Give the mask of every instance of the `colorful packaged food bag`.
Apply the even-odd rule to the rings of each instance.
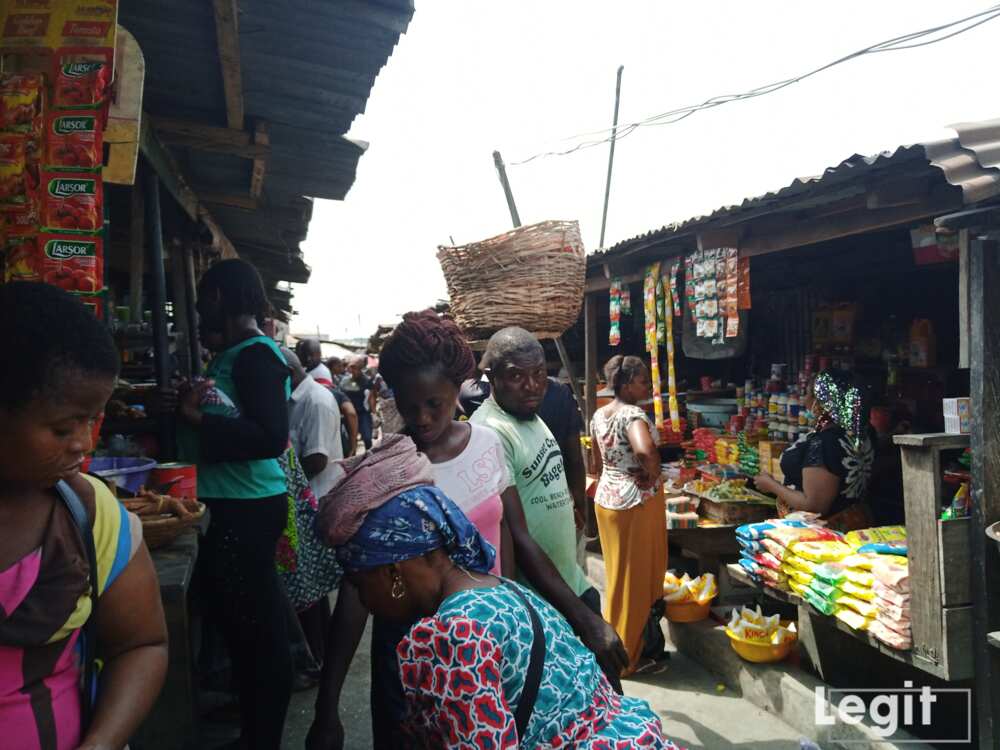
[[[877,619],[884,621],[891,626],[899,630],[910,627],[911,623],[911,611],[909,605],[899,606],[882,601],[877,603],[878,611]]]
[[[837,607],[836,603],[830,599],[822,596],[811,586],[803,593],[803,598],[813,607],[824,615],[833,615]]]
[[[99,169],[103,161],[103,142],[98,110],[91,109],[72,112],[58,111],[50,112],[46,119],[46,140],[45,165],[49,170],[64,171]]]
[[[828,529],[820,527],[792,527],[787,526],[769,529],[765,531],[765,536],[774,540],[789,548],[793,543],[815,541],[831,541],[839,539],[839,534]]]
[[[867,553],[856,553],[845,558],[841,561],[846,567],[870,571],[874,563],[879,557],[877,554]]]
[[[788,550],[785,546],[774,540],[766,538],[761,541],[761,543],[770,554],[780,561],[783,561],[786,555],[790,554]]]
[[[789,550],[782,560],[783,563],[803,572],[811,576],[814,574],[814,569],[816,564],[809,561],[795,554]]]
[[[844,541],[856,549],[871,544],[881,544],[899,542],[905,542],[907,538],[905,526],[891,526],[878,527],[848,532],[844,537]]]
[[[912,647],[912,637],[898,633],[877,620],[869,625],[869,632],[884,644],[898,650],[910,650]]]
[[[43,169],[41,190],[42,198],[42,212],[41,221],[43,228],[52,231],[78,233],[94,233],[100,231],[103,225],[103,196],[100,172],[78,173],[52,172]]]
[[[830,540],[832,541],[799,541],[790,545],[790,549],[799,557],[812,562],[834,562],[841,561],[852,553],[851,547],[843,542]]]
[[[783,563],[781,569],[789,578],[791,582],[797,583],[807,588],[813,579],[813,574],[805,572],[786,563]]]
[[[900,607],[904,606],[908,607],[911,599],[910,593],[901,593],[890,588],[881,583],[877,579],[872,586],[872,590],[876,596],[878,601],[884,602]]]
[[[869,602],[875,602],[876,595],[872,588],[861,585],[849,579],[840,582],[839,586],[840,590],[844,593],[859,599]]]
[[[27,169],[26,152],[26,135],[17,133],[0,133],[0,204],[23,204],[29,201],[31,182]]]
[[[852,609],[867,619],[873,619],[878,613],[878,607],[874,604],[846,594],[842,594],[834,598],[838,606]]]
[[[863,631],[867,631],[874,620],[870,618],[865,617],[849,607],[838,607],[835,613],[836,618],[844,623],[854,630]]]
[[[788,586],[791,591],[799,596],[804,598],[809,588],[808,584],[801,583],[800,581],[797,581],[790,577],[788,580]]]
[[[810,584],[810,590],[817,596],[832,601],[840,591],[837,586],[829,583],[818,577],[814,577]]]
[[[858,586],[865,588],[871,588],[875,580],[874,576],[871,572],[859,569],[845,568],[845,580],[853,583]]]
[[[42,282],[42,265],[37,243],[37,236],[33,234],[19,234],[17,235],[8,235],[4,274],[4,282],[19,281]]]
[[[41,74],[24,74],[8,73],[0,75],[0,131],[10,132],[29,133],[37,131],[42,111],[43,80]]]
[[[883,555],[873,565],[872,571],[873,577],[885,587],[899,593],[905,594],[909,593],[909,575],[907,558],[893,555]]]
[[[786,527],[805,528],[806,524],[800,521],[792,521],[781,519],[774,519],[766,521],[738,526],[735,532],[738,538],[747,539],[763,539],[767,530],[783,526]]]
[[[103,62],[69,62],[59,66],[54,83],[54,106],[63,109],[89,108],[102,104],[108,92],[110,81],[110,66]]]
[[[846,569],[841,563],[822,563],[815,568],[814,575],[824,581],[833,585],[837,585],[846,578]]]
[[[92,294],[103,289],[103,253],[102,240],[99,235],[86,236],[43,233],[38,235],[38,255],[40,259],[42,281],[72,292]]]

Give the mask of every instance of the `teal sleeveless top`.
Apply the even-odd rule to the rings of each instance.
[[[200,439],[196,430],[183,425],[178,427],[178,442],[182,460],[197,464],[198,493],[201,498],[260,499],[282,494],[287,491],[286,477],[277,458],[240,461],[208,462],[201,460]],[[255,336],[240,342],[218,354],[207,367],[204,377],[215,381],[216,394],[201,405],[202,413],[234,417],[240,415],[241,407],[232,372],[235,361],[241,351],[252,345],[264,344],[285,364],[284,357],[273,340],[265,336]],[[291,397],[290,378],[285,381],[285,398]]]

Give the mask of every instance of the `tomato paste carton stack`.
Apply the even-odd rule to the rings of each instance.
[[[0,74],[0,221],[6,233],[3,281],[43,281],[84,297],[83,301],[99,311],[101,307],[96,297],[103,289],[104,269],[103,226],[102,139],[111,67],[107,62],[76,62],[68,60],[57,65],[52,75],[12,73]]]

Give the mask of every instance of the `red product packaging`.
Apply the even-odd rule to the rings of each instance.
[[[41,74],[20,74],[8,73],[0,75],[0,131],[28,133],[37,131],[42,110],[43,80]]]
[[[3,217],[7,238],[37,233],[39,221],[39,217],[36,203],[30,202],[26,204],[10,205],[0,205],[0,213]]]
[[[58,108],[88,108],[98,106],[103,102],[109,88],[111,67],[103,62],[69,62],[58,67],[54,88],[54,106]]]
[[[99,169],[103,164],[103,142],[98,110],[93,109],[70,112],[51,111],[46,118],[46,142],[45,165],[50,170],[64,170]]]
[[[0,204],[22,204],[28,202],[29,188],[29,181],[27,173],[26,146],[27,137],[23,134],[15,133],[0,133]]]
[[[42,265],[35,234],[22,234],[15,236],[8,236],[7,245],[6,261],[4,271],[4,281],[27,281],[38,282],[42,280]]]
[[[101,290],[103,286],[103,251],[101,236],[81,236],[45,233],[38,234],[37,245],[42,281],[72,292],[92,294]]]
[[[44,229],[55,232],[88,234],[97,232],[103,227],[103,192],[100,172],[81,173],[54,172],[43,169],[41,190],[42,204],[41,224]]]

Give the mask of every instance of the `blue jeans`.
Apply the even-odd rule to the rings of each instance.
[[[370,450],[373,442],[373,422],[371,413],[363,409],[358,410],[358,430],[366,450]]]

